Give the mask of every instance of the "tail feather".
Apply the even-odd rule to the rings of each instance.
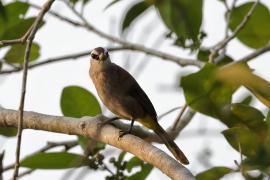
[[[153,129],[155,133],[159,136],[164,143],[174,156],[174,157],[182,163],[186,165],[190,163],[184,154],[180,149],[175,143],[172,139],[161,126],[157,123],[156,123],[157,125]]]

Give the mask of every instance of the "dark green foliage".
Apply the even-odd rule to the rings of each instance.
[[[27,45],[15,44],[17,45],[13,45],[9,51],[5,54],[4,58],[6,62],[11,63],[15,63],[22,64],[24,61],[24,57],[26,46]],[[30,56],[29,61],[33,61],[37,59],[40,55],[40,48],[38,44],[34,43],[33,43],[31,48],[31,52]]]
[[[64,88],[61,94],[61,107],[62,113],[66,116],[79,118],[85,116],[95,116],[101,113],[101,109],[99,104],[97,100],[94,95],[85,89],[81,87],[77,86],[69,86]]]
[[[90,165],[92,163],[89,159],[84,156],[76,154],[64,152],[53,152],[45,153],[41,152],[41,153],[34,154],[22,160],[21,165],[21,166],[26,167],[33,169],[62,169],[86,166]]]
[[[169,29],[172,32],[176,34],[177,38],[176,40],[176,44],[181,45],[179,46],[185,47],[190,44],[187,44],[187,40],[192,40],[192,45],[196,46],[198,43],[198,39],[202,22],[202,15],[203,1],[201,0],[192,1],[186,0],[160,0],[155,2],[154,4],[157,9],[163,21]]]
[[[270,17],[270,13],[268,8],[261,3],[259,3],[255,9],[251,17],[243,29],[237,34],[237,38],[243,43],[248,46],[252,48],[259,48],[264,46],[269,42],[270,38],[270,20],[269,22]],[[234,9],[231,15],[230,25],[230,29],[233,31],[243,19],[244,17],[252,6],[254,2],[249,2],[239,6]]]
[[[139,2],[135,4],[131,7],[129,8],[124,17],[124,20],[123,20],[121,29],[123,33],[139,16],[149,8],[149,6],[146,2],[142,1],[143,2]]]
[[[231,173],[233,170],[231,168],[219,166],[218,167],[214,167],[198,174],[196,175],[196,179],[199,180],[217,180],[221,178],[225,175]]]

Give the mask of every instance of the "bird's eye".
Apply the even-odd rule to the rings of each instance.
[[[91,57],[94,59],[98,60],[99,58],[99,56],[95,54],[91,54]]]

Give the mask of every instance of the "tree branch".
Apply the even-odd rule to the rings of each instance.
[[[196,66],[200,68],[204,65],[204,63],[195,59],[182,58],[177,56],[173,55],[150,48],[145,47],[145,46],[129,42],[126,41],[120,38],[112,36],[111,35],[106,33],[99,30],[93,26],[79,13],[74,9],[72,7],[71,9],[78,18],[80,18],[83,23],[75,21],[66,17],[65,17],[58,13],[50,10],[49,14],[61,20],[77,27],[81,27],[86,29],[96,34],[101,37],[113,42],[115,42],[121,45],[122,45],[123,49],[125,49],[142,52],[146,54],[158,57],[164,60],[170,61],[175,63],[181,66],[186,66],[191,65]],[[30,4],[31,7],[39,9],[40,7],[34,4]]]
[[[238,62],[247,62],[255,58],[260,55],[269,51],[270,51],[270,42],[269,44],[262,48],[258,49],[250,54],[237,61]]]
[[[65,55],[56,57],[49,58],[47,59],[41,60],[28,66],[28,70],[29,69],[35,68],[40,66],[63,61],[71,60],[75,60],[82,57],[86,56],[90,56],[90,50],[85,51],[72,54]],[[3,74],[8,74],[18,72],[19,72],[23,69],[20,67],[15,67],[13,68],[8,70],[4,70],[0,71],[0,75]],[[109,47],[108,50],[112,52],[113,51],[117,51],[125,49],[122,47]]]
[[[25,52],[23,69],[22,86],[20,102],[19,109],[18,128],[17,138],[16,151],[15,170],[14,168],[13,180],[16,180],[18,176],[20,164],[20,156],[21,142],[23,127],[23,122],[24,104],[26,91],[27,77],[28,67],[31,49],[33,40],[40,24],[45,14],[50,8],[54,0],[48,0],[44,5],[40,11],[37,17],[32,25],[27,32],[27,43]],[[29,36],[28,34],[29,31]]]
[[[212,50],[211,54],[209,56],[209,62],[214,62],[214,57],[218,51],[224,48],[231,40],[235,38],[238,33],[244,28],[250,18],[256,7],[259,2],[259,0],[256,0],[253,4],[252,6],[244,17],[240,24],[236,27],[232,34],[221,41],[215,45],[213,46],[215,47],[211,48]]]
[[[114,146],[123,150],[131,153],[138,157],[142,160],[147,162],[158,168],[172,179],[185,180],[194,178],[190,171],[183,166],[174,159],[162,151],[148,143],[137,137],[132,135],[127,135],[122,138],[118,140],[119,130],[114,127],[110,125],[106,125],[102,127],[99,125],[101,121],[107,119],[104,116],[94,117],[73,118],[56,116],[47,115],[33,112],[28,112],[24,111],[24,122],[23,127],[29,129],[43,130],[53,132],[55,132],[73,135],[80,135],[92,138],[110,145]],[[17,117],[18,119],[18,111],[11,110],[0,108],[0,126],[11,127],[18,127]]]

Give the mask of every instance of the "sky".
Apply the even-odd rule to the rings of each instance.
[[[112,61],[128,69],[131,74],[136,75],[136,79],[148,95],[155,107],[158,115],[172,108],[186,104],[181,90],[176,88],[176,79],[179,75],[197,71],[196,67],[187,67],[183,68],[173,63],[139,53],[133,53],[129,51],[111,53]],[[88,56],[78,60],[55,63],[30,70],[28,76],[25,110],[54,115],[62,115],[60,108],[60,96],[63,88],[70,85],[77,85],[83,87],[96,94],[94,87],[88,75],[88,71],[90,64]],[[207,148],[213,150],[210,161],[212,165],[234,166],[233,160],[239,160],[239,156],[228,144],[220,132],[227,127],[213,119],[198,113],[175,141],[186,154],[191,163],[186,167],[196,174],[206,168],[197,160],[199,156]],[[37,34],[35,40],[42,45],[40,60],[52,57],[89,50],[99,46],[113,45],[105,40],[83,29],[75,28],[46,14],[46,24]],[[172,45],[171,41],[156,42],[167,30],[152,8],[142,19],[138,21],[126,37],[126,41],[142,44],[148,47],[152,47],[168,53],[191,58],[195,56]],[[119,29],[123,14],[130,3],[135,1],[127,0],[117,4],[104,12],[104,8],[109,2],[105,0],[93,0],[86,6],[85,16],[89,22],[101,30],[115,36],[120,36]],[[223,15],[225,10],[223,5],[218,0],[204,0],[204,21],[203,28],[208,34],[204,46],[211,46],[223,38],[225,24]],[[0,77],[0,105],[9,109],[18,109],[20,96],[22,73],[16,73]],[[25,130],[23,134],[21,158],[44,146],[47,141],[60,141],[77,138],[72,136],[41,131]],[[72,172],[65,170],[44,171],[38,170],[22,179],[32,180],[39,179],[59,179],[69,172],[65,179],[74,179],[85,169],[81,168]],[[251,67],[255,69],[255,73],[270,81],[270,53],[266,53],[250,63]],[[0,151],[6,150],[4,164],[9,164],[15,160],[15,138],[9,139],[0,137]],[[237,60],[253,51],[253,50],[243,45],[238,40],[232,40],[229,45],[227,53]],[[53,5],[52,9],[71,18],[77,18],[61,2],[57,1]],[[173,122],[178,112],[177,110],[160,121],[161,125],[166,128]],[[168,179],[160,170],[154,170],[147,179]],[[107,174],[96,172],[91,172],[83,179],[103,177]],[[117,156],[118,150],[113,147],[104,152],[109,156]],[[206,130],[207,134],[199,136],[192,134],[199,129]],[[138,74],[138,65],[143,61],[150,61],[142,67],[143,71]],[[270,8],[270,0],[261,0],[264,4]],[[239,179],[239,176],[228,176],[223,179]],[[169,153],[164,145],[154,145]],[[34,15],[38,12],[32,9],[28,15]],[[256,102],[255,107],[264,108],[262,104]],[[11,171],[5,174],[5,179],[11,177]],[[45,1],[35,0],[35,4],[41,4]],[[240,92],[235,94],[234,99],[239,97]],[[72,152],[81,152],[79,147]],[[111,114],[106,110],[105,115]],[[239,4],[245,1],[238,0]],[[242,87],[241,92],[245,91]]]

